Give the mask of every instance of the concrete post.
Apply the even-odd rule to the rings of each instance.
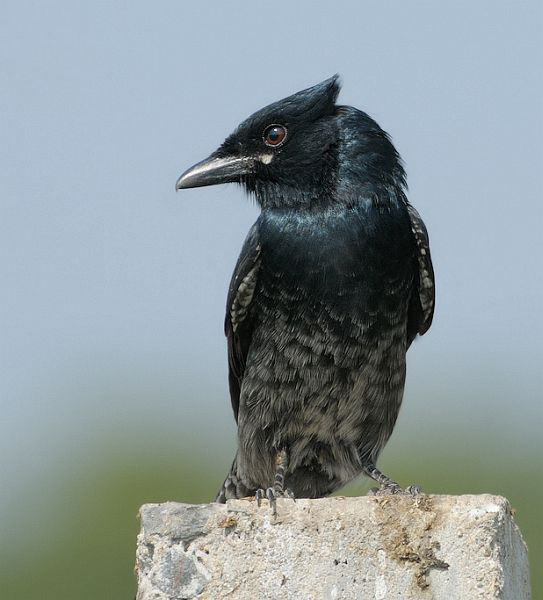
[[[506,499],[490,495],[466,496],[440,496],[422,495],[417,497],[395,496],[346,498],[336,497],[314,500],[279,500],[277,518],[273,517],[266,501],[259,509],[254,500],[234,500],[226,504],[191,505],[175,503],[149,504],[140,508],[142,527],[137,547],[138,600],[224,599],[245,600],[288,599],[365,600],[413,599],[442,600],[530,600],[530,592],[527,551]]]

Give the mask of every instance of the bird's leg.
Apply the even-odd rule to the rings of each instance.
[[[380,488],[374,488],[370,489],[370,495],[417,495],[422,491],[419,485],[410,485],[404,491],[399,485],[399,484],[380,471],[375,465],[369,463],[364,466],[363,472],[368,476],[380,484]]]
[[[287,497],[295,500],[294,495],[290,489],[284,489],[285,475],[288,468],[288,455],[285,449],[283,449],[277,453],[275,461],[276,470],[273,487],[269,487],[265,490],[261,488],[256,491],[255,496],[259,507],[260,506],[262,498],[267,498],[272,509],[272,513],[274,517],[277,515],[276,499],[280,497]]]
[[[288,457],[287,452],[283,449],[277,454],[275,464],[276,462],[276,472],[274,482],[274,490],[283,496],[284,490],[285,472],[288,467]]]

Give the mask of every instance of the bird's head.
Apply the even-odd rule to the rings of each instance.
[[[340,88],[339,80],[337,75],[314,86],[262,108],[240,124],[215,152],[183,173],[176,182],[176,190],[230,182],[242,183],[254,195],[262,207],[291,207],[313,205],[326,197],[326,202],[337,197],[338,187],[347,185],[352,178],[369,180],[374,176],[382,180],[384,167],[392,171],[399,167],[402,181],[403,173],[399,158],[388,137],[367,114],[352,108],[337,106],[335,102]]]

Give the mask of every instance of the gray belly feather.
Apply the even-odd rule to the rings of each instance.
[[[261,271],[259,285],[253,298],[255,324],[241,389],[238,429],[239,447],[237,462],[238,473],[250,486],[259,487],[273,481],[275,452],[284,447],[289,447],[290,458],[288,484],[299,495],[327,494],[359,474],[365,462],[374,462],[391,434],[401,403],[405,378],[406,329],[408,298],[403,284],[397,291],[398,301],[390,314],[364,313],[354,301],[350,310],[348,301],[339,309],[336,304],[296,286],[287,286],[281,276]],[[308,477],[318,466],[320,476]],[[296,491],[297,484],[310,488]]]

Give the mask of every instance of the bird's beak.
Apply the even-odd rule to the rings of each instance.
[[[210,157],[196,164],[183,173],[178,179],[176,183],[176,190],[218,184],[232,182],[239,182],[242,176],[249,174],[253,171],[254,163],[254,159],[247,157],[218,157],[213,154]]]

